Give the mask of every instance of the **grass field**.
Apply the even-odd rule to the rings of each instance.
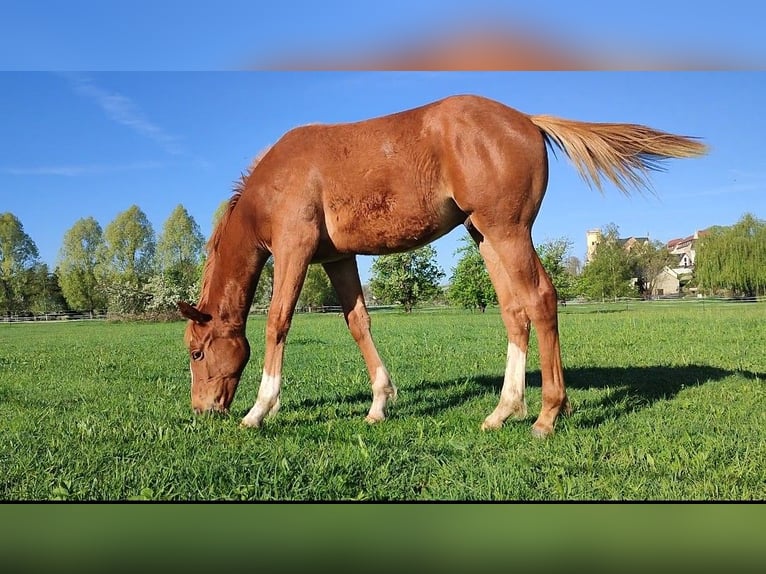
[[[764,500],[766,489],[766,303],[704,304],[633,303],[598,306],[569,306],[561,309],[560,326],[566,380],[574,414],[558,422],[556,436],[542,442],[531,437],[530,427],[540,408],[540,380],[534,335],[527,369],[529,418],[486,434],[478,426],[496,404],[504,369],[506,342],[498,311],[483,314],[455,311],[373,314],[373,334],[400,393],[385,423],[369,427],[363,420],[371,401],[363,363],[340,315],[296,315],[287,348],[281,411],[261,429],[241,429],[237,424],[254,400],[261,369],[264,317],[252,317],[247,328],[253,352],[229,416],[192,416],[189,405],[189,372],[181,324],[81,322],[0,326],[0,499],[5,500],[547,500]]]

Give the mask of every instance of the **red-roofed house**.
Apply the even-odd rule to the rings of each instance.
[[[674,267],[666,266],[653,283],[653,295],[663,296],[678,294],[681,290],[693,277],[693,272],[696,255],[696,247],[698,240],[706,234],[706,230],[701,230],[688,237],[672,239],[665,244],[671,255],[677,256],[677,262]]]

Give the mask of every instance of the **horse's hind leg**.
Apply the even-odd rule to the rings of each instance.
[[[496,254],[507,274],[511,290],[535,328],[539,346],[542,383],[542,409],[532,429],[535,436],[542,437],[552,434],[557,416],[561,412],[568,413],[570,409],[565,391],[558,330],[557,313],[557,298],[555,289],[545,271],[533,246],[529,230],[522,227],[500,230],[482,230],[479,221],[473,221],[484,234],[485,238]]]
[[[496,253],[487,241],[479,241],[479,248],[496,291],[501,312],[508,336],[507,359],[503,385],[498,404],[494,410],[483,422],[481,430],[490,430],[499,428],[507,418],[524,419],[528,413],[525,398],[525,375],[530,323],[529,318],[512,291],[509,278]]]
[[[370,327],[371,321],[365,304],[355,257],[323,264],[330,280],[339,297],[348,327],[362,354],[368,370],[372,387],[373,400],[366,419],[370,423],[381,421],[385,419],[387,402],[396,398],[397,390],[391,381],[388,373],[379,355],[372,339]]]

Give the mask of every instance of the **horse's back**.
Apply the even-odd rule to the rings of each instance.
[[[498,201],[507,203],[514,184],[528,185],[531,169],[538,169],[545,154],[542,136],[525,115],[499,102],[478,96],[452,96],[417,108],[354,123],[305,125],[287,132],[264,157],[253,173],[253,185],[260,186],[261,205],[271,205],[276,219],[295,212],[298,205],[313,207],[307,213],[316,214],[327,253],[346,252],[377,254],[406,250],[430,242],[463,222],[476,209],[498,209]]]

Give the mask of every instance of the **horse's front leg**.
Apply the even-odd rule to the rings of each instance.
[[[266,330],[263,374],[255,404],[243,419],[240,425],[250,427],[259,427],[266,416],[276,414],[280,405],[281,377],[285,343],[296,304],[305,278],[310,258],[308,250],[286,250],[286,255],[281,257],[274,255],[274,279],[273,292],[268,314]]]
[[[386,408],[388,401],[396,398],[397,390],[391,381],[388,373],[379,355],[372,339],[370,327],[371,321],[364,300],[362,288],[359,277],[356,260],[354,257],[324,264],[325,269],[331,282],[339,297],[347,324],[364,358],[371,381],[373,399],[370,409],[366,418],[367,422],[374,423],[384,420],[386,416]]]

